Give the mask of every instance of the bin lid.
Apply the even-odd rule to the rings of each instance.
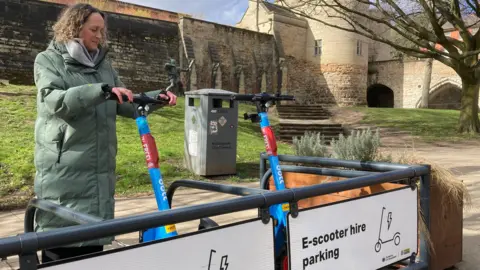
[[[188,91],[183,94],[188,95],[197,95],[216,96],[230,96],[234,94],[238,94],[235,92],[219,89],[215,89],[207,88],[205,89],[203,89]]]

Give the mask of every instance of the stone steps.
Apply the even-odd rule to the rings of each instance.
[[[330,113],[321,106],[309,105],[305,106],[301,105],[283,105],[277,107],[278,116],[282,119],[289,119],[312,120],[325,120],[331,117]]]
[[[293,108],[290,108],[286,109],[278,109],[276,110],[280,113],[286,113],[284,114],[291,113],[299,112],[308,113],[325,114],[330,115],[330,114],[327,110],[323,109],[316,109],[299,108],[297,109]]]
[[[281,141],[292,142],[294,137],[300,137],[304,135],[306,131],[315,132],[320,132],[324,137],[326,143],[330,143],[333,139],[337,139],[340,134],[345,134],[343,127],[340,124],[332,123],[328,120],[331,116],[330,112],[322,106],[316,105],[282,105],[277,107],[277,111],[280,119],[279,132],[278,136]]]
[[[305,132],[313,132],[317,133],[319,132],[322,134],[320,135],[329,136],[336,136],[341,133],[343,134],[344,132],[342,128],[325,130],[326,129],[303,129],[305,130],[300,129],[296,128],[298,129],[289,129],[281,130],[281,133],[284,134],[293,134],[297,136],[301,136],[305,134]]]
[[[282,111],[288,112],[289,111],[319,111],[326,112],[328,111],[324,108],[319,106],[297,106],[299,107],[291,106],[292,105],[288,106],[283,105],[277,107],[277,110]]]
[[[330,116],[322,114],[317,114],[305,113],[297,112],[299,113],[295,113],[285,114],[279,113],[279,117],[282,119],[292,119],[311,120],[325,120],[330,118]]]
[[[287,134],[281,134],[278,139],[281,141],[291,143],[293,142],[293,138],[295,137],[300,138],[301,135]],[[330,145],[333,140],[333,139],[338,140],[339,135],[333,135],[331,136],[324,136],[324,143],[328,145],[329,143]]]
[[[280,122],[279,124],[280,128],[285,129],[291,128],[298,129],[296,128],[305,129],[311,129],[315,130],[320,129],[327,129],[331,128],[335,129],[338,128],[342,128],[342,124],[332,123],[290,123]]]
[[[280,123],[279,139],[283,141],[292,142],[294,137],[300,137],[304,135],[306,131],[315,132],[320,132],[324,137],[326,143],[330,143],[333,138],[338,139],[339,134],[346,134],[341,124],[304,124],[284,123]]]

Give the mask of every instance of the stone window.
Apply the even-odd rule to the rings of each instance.
[[[322,39],[317,39],[319,40],[315,40],[314,53],[315,56],[320,56],[322,53]]]
[[[357,40],[356,54],[360,56],[362,55],[362,42],[361,40]]]

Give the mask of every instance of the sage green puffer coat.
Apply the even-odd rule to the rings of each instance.
[[[117,149],[116,122],[117,115],[134,118],[134,109],[131,103],[126,102],[121,105],[112,100],[105,100],[101,86],[105,83],[111,86],[124,86],[106,57],[107,52],[102,50],[95,67],[91,68],[80,63],[70,57],[64,45],[52,41],[46,51],[37,54],[34,65],[34,78],[38,90],[37,101],[37,117],[35,125],[35,152],[34,157],[36,169],[34,188],[37,198],[44,199],[70,208],[77,211],[105,219],[114,219],[114,198],[116,178],[115,174]],[[44,231],[75,224],[40,210],[36,216],[36,231]],[[104,245],[110,244],[114,237],[107,238],[75,244],[68,246]],[[159,90],[146,93],[152,97],[158,95]],[[143,151],[139,141],[131,141],[139,144],[139,151]]]

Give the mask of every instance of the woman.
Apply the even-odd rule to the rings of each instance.
[[[46,50],[37,55],[34,65],[35,84],[38,89],[37,102],[37,117],[35,125],[35,158],[36,174],[34,187],[37,198],[44,199],[70,208],[77,211],[105,219],[112,219],[114,215],[115,169],[115,159],[117,151],[116,122],[117,115],[134,118],[134,104],[130,103],[132,99],[132,92],[125,88],[111,64],[107,59],[107,47],[105,14],[88,4],[76,4],[64,10],[54,28],[54,38]],[[113,237],[100,239],[42,251],[42,261],[46,262],[103,250],[103,245],[111,244]],[[36,215],[36,231],[46,231],[51,229],[74,225],[50,213],[38,211]],[[159,95],[160,91],[153,91],[146,94],[152,97],[168,98],[164,95]],[[176,105],[176,96],[169,91],[170,105]],[[122,102],[121,94],[128,96],[129,102]],[[118,97],[116,101],[110,97]]]

